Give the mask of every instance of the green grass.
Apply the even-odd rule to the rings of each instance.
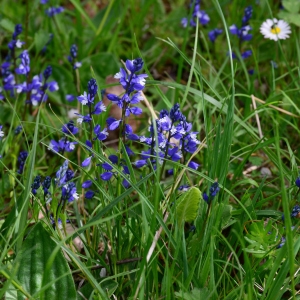
[[[299,169],[299,27],[292,25],[291,38],[277,42],[264,39],[258,29],[265,19],[277,16],[280,10],[276,1],[251,1],[202,1],[201,9],[205,9],[211,19],[207,26],[181,27],[180,20],[190,14],[187,2],[180,0],[166,2],[157,0],[139,1],[57,1],[53,4],[66,7],[64,12],[51,18],[47,17],[39,1],[28,0],[20,4],[3,1],[0,17],[0,56],[2,65],[8,53],[7,45],[17,23],[22,24],[24,29],[20,37],[30,55],[30,79],[50,65],[54,68],[51,80],[57,81],[60,90],[48,94],[48,100],[37,107],[25,104],[26,94],[22,93],[13,98],[8,92],[0,103],[0,121],[4,135],[0,142],[0,297],[4,299],[59,299],[59,290],[50,293],[60,282],[65,282],[70,299],[239,299],[299,299],[299,218],[291,216],[292,209],[299,201],[299,190],[295,184]],[[66,102],[66,94],[78,96],[87,90],[87,82],[95,77],[99,88],[95,103],[101,99],[101,90],[119,87],[118,83],[107,82],[107,77],[118,72],[123,62],[140,56],[144,61],[143,73],[148,75],[144,92],[146,98],[142,103],[143,115],[136,117],[136,135],[147,135],[150,122],[155,120],[162,109],[170,109],[177,102],[201,142],[196,151],[176,162],[168,160],[158,164],[160,157],[152,152],[153,163],[138,169],[133,164],[145,149],[142,143],[120,139],[114,144],[94,142],[92,150],[85,144],[96,124],[106,127],[106,120],[112,109],[110,104],[106,113],[93,116],[92,126],[82,125],[78,135],[70,135],[67,139],[77,143],[74,152],[55,153],[48,149],[50,141],[63,138],[62,126],[69,121],[67,114],[72,107],[84,115],[89,111],[76,101]],[[53,179],[66,158],[75,174],[73,180],[79,194],[78,200],[60,205],[61,189]],[[245,6],[253,5],[253,16],[250,21],[253,37],[251,41],[240,43],[229,31],[230,24],[240,25]],[[52,176],[51,201],[46,205],[41,187],[36,196],[32,194],[33,179],[37,176]],[[112,167],[116,177],[108,182],[98,178],[105,170],[96,164],[110,163],[108,155],[117,155],[120,161]],[[78,60],[83,66],[74,72],[67,58],[72,44],[78,45]],[[217,181],[221,189],[207,204],[202,196]],[[18,154],[24,150],[28,151],[24,172],[18,175]],[[85,199],[81,183],[92,180],[93,199]],[[216,27],[223,29],[223,34],[212,44],[206,33]],[[254,52],[250,58],[241,60],[241,52],[250,49]],[[55,34],[44,55],[40,52],[49,39],[49,33]],[[82,161],[92,155],[93,159],[88,169],[81,166]],[[187,167],[191,159],[201,165],[197,170]],[[124,150],[127,144],[136,154],[132,157]],[[177,190],[184,183],[193,188],[188,191]],[[17,75],[17,84],[26,80],[25,75]],[[20,124],[23,132],[15,136],[14,130]],[[239,58],[234,60],[227,54],[233,50]],[[124,174],[121,164],[127,164],[129,175]],[[23,276],[27,267],[32,269],[28,278]],[[168,176],[165,170],[174,168],[174,175]],[[121,184],[124,178],[130,183],[127,189]],[[272,68],[271,61],[277,62],[278,68]],[[40,237],[35,244],[33,233]],[[256,102],[257,110],[253,108],[252,98]],[[58,227],[58,218],[62,219],[62,226]],[[283,237],[286,243],[279,249]],[[253,76],[247,72],[254,69]],[[160,147],[156,141],[154,149]]]

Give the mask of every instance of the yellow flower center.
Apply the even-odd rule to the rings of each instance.
[[[279,34],[281,31],[281,30],[278,26],[274,25],[273,25],[271,29],[271,33],[275,34]]]

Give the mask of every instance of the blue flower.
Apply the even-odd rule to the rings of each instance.
[[[209,196],[205,193],[207,192],[203,192],[202,196],[204,201],[207,203],[209,203]]]
[[[52,180],[50,176],[46,176],[46,177],[43,183],[42,184],[43,189],[44,193],[45,196],[51,193],[49,191],[51,184],[51,180]]]
[[[82,164],[82,167],[86,167],[90,165],[92,157],[93,156],[91,156],[87,158],[82,162],[81,166]]]
[[[147,160],[139,160],[134,163],[134,164],[137,168],[141,168],[147,164]]]
[[[300,206],[299,205],[295,205],[292,210],[291,215],[291,217],[295,218],[296,216],[298,218],[300,211]]]
[[[130,60],[126,60],[126,68],[132,73],[139,72],[143,67],[144,63],[142,59],[140,58],[136,58],[138,59]]]
[[[208,34],[208,36],[211,42],[215,42],[216,38],[221,34],[222,34],[223,30],[221,29],[216,28],[216,29],[211,30]]]
[[[65,151],[68,152],[72,152],[75,148],[75,144],[76,146],[77,142],[72,142],[68,141],[64,138],[56,142],[55,140],[51,140],[49,146],[49,150],[51,150],[55,152],[62,153]]]
[[[40,177],[39,175],[35,177],[34,180],[33,184],[31,185],[32,191],[31,191],[33,195],[36,195],[37,194],[37,190],[38,190],[41,184],[41,175]]]
[[[90,180],[88,180],[82,183],[82,188],[86,188],[84,189],[91,187],[92,185],[92,181]]]
[[[102,101],[98,101],[100,102],[96,103],[95,108],[94,106],[94,111],[91,113],[97,115],[102,113],[102,112],[106,111],[106,107]]]
[[[122,120],[123,119],[119,120],[114,119],[116,118],[110,117],[106,120],[106,121],[109,130],[114,130],[118,128],[119,127]]]
[[[250,5],[251,6],[246,7],[244,11],[244,15],[242,19],[242,26],[243,26],[247,25],[252,16],[253,10],[252,6]]]
[[[85,194],[85,198],[88,199],[92,199],[94,197],[95,193],[94,191],[90,190],[88,190]]]
[[[105,172],[100,175],[101,179],[105,181],[109,181],[113,175],[113,173],[111,172]]]
[[[52,73],[52,67],[49,65],[48,65],[45,70],[43,74],[46,81],[51,75]]]
[[[190,187],[188,184],[183,184],[185,185],[181,185],[178,189],[180,191],[186,192],[187,191],[191,188]]]
[[[79,130],[76,126],[75,128],[74,121],[72,120],[67,123],[68,124],[63,125],[62,130],[64,133],[70,135],[68,134],[72,134],[74,135],[78,133],[79,131]]]
[[[94,129],[94,133],[96,134],[96,138],[95,136],[94,140],[98,139],[98,140],[102,141],[106,139],[108,135],[107,128],[104,128],[104,129],[102,132],[101,129],[100,125],[97,124]]]
[[[4,136],[4,131],[2,131],[3,125],[0,125],[0,141]]]
[[[74,70],[80,67],[81,67],[82,63],[81,62],[77,62],[76,59],[78,51],[78,49],[76,45],[74,43],[70,48],[70,55],[68,56],[68,60],[71,64],[72,65]]]
[[[16,135],[20,134],[20,133],[23,129],[24,128],[20,125],[16,127],[14,131],[15,136]],[[1,127],[3,126],[0,126],[0,131],[1,131]],[[1,132],[0,133],[0,139],[1,137]]]
[[[49,8],[45,10],[45,12],[48,17],[52,17],[57,14],[59,14],[64,11],[64,8],[60,6],[58,7],[49,7]]]
[[[18,74],[22,74],[26,75],[30,72],[30,68],[29,63],[30,65],[30,59],[27,50],[24,50],[20,55],[19,57],[21,58],[21,62],[19,66],[19,67],[16,68],[15,72]]]
[[[22,174],[23,172],[24,167],[25,163],[26,160],[28,156],[28,152],[26,151],[22,151],[19,153],[18,160],[19,166],[17,172],[17,173]]]
[[[236,35],[243,41],[248,41],[252,39],[252,34],[249,33],[250,30],[252,30],[252,27],[248,25],[244,26],[243,25],[240,29],[234,24],[229,27],[229,30],[231,34]]]
[[[297,179],[296,177],[295,183],[298,188],[300,188],[300,177],[298,177]],[[0,127],[0,129],[1,129],[1,128]]]
[[[191,169],[197,170],[199,166],[200,165],[195,162],[191,161],[188,165],[188,167],[193,168]]]
[[[245,59],[246,59],[252,55],[252,50],[248,50],[244,51],[241,55],[242,58]]]
[[[91,98],[94,98],[96,96],[98,88],[96,81],[93,77],[92,79],[89,80],[88,85],[88,92]]]
[[[69,182],[64,185],[63,184],[62,191],[62,198],[63,200],[67,200],[68,202],[72,202],[79,199],[79,196],[77,192],[76,186],[74,182]]]
[[[56,184],[60,187],[61,186],[67,182],[67,176],[68,164],[68,160],[65,160],[61,167],[59,169],[56,173],[56,177],[55,180]]]
[[[192,18],[190,20],[190,26],[196,27],[196,20],[198,19],[200,24],[205,25],[211,20],[205,11],[200,9],[200,0],[195,0],[190,2],[190,8],[193,8]],[[182,26],[185,27],[188,25],[188,20],[187,18],[183,18],[181,21]]]
[[[214,182],[210,188],[209,190],[210,194],[210,197],[213,198],[216,196],[220,189],[218,182]]]

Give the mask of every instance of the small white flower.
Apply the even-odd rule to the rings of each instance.
[[[70,109],[68,112],[68,118],[71,119],[72,119],[77,117],[76,113],[77,114],[80,112],[76,109]]]
[[[272,19],[274,20],[268,19],[264,22],[263,23],[260,28],[260,31],[266,39],[267,38],[276,41],[280,39],[284,39],[289,38],[289,34],[291,33],[291,29],[289,25],[289,24],[282,20],[277,20],[276,18]]]

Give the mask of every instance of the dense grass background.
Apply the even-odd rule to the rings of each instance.
[[[297,299],[299,288],[299,249],[298,218],[291,218],[290,214],[299,197],[295,181],[299,174],[299,27],[293,25],[290,39],[277,42],[264,39],[258,29],[266,18],[276,17],[280,10],[278,1],[202,1],[202,6],[211,18],[209,25],[183,28],[180,20],[190,14],[186,1],[135,0],[89,1],[50,1],[52,5],[60,5],[66,8],[64,12],[51,18],[44,14],[45,7],[38,1],[27,0],[22,2],[2,0],[0,18],[0,50],[2,63],[7,55],[7,46],[16,24],[22,24],[24,29],[20,37],[31,57],[31,74],[40,74],[49,63],[53,68],[52,79],[58,81],[59,91],[49,94],[49,99],[37,108],[25,104],[24,95],[13,98],[8,96],[0,104],[0,122],[6,135],[0,142],[0,200],[1,213],[0,266],[0,296],[6,299],[26,298],[66,299]],[[120,70],[121,60],[132,59],[141,56],[145,63],[144,72],[149,75],[144,93],[149,104],[156,114],[163,108],[169,109],[177,102],[193,126],[193,131],[198,131],[201,143],[193,158],[201,165],[197,171],[189,168],[181,162],[167,162],[168,167],[175,166],[175,176],[161,176],[161,166],[156,170],[146,167],[140,171],[130,168],[130,189],[122,188],[120,181],[106,182],[94,179],[100,175],[99,167],[82,168],[81,163],[89,154],[84,142],[89,136],[89,128],[83,126],[79,136],[71,138],[78,142],[75,153],[56,154],[48,150],[49,140],[63,137],[61,126],[69,121],[67,113],[71,108],[79,108],[78,101],[66,102],[66,94],[80,95],[85,91],[89,78],[96,78],[100,90],[118,86],[106,79]],[[65,217],[71,221],[65,229],[54,229],[44,210],[43,199],[31,195],[31,186],[36,175],[53,177],[66,158],[70,161],[69,166],[75,173],[75,180],[80,198],[67,206]],[[245,7],[251,4],[253,8],[252,26],[253,40],[240,44],[238,39],[227,31],[231,24],[240,24]],[[184,223],[177,206],[184,194],[177,189],[183,183],[197,188],[189,191],[185,202],[197,204],[197,217]],[[149,123],[154,116],[149,107],[142,105],[145,113],[136,121],[138,135],[146,134]],[[108,161],[107,156],[117,152],[116,147],[94,146],[93,153],[97,161]],[[207,204],[196,191],[207,192],[215,180],[219,183],[221,190],[211,203]],[[78,45],[78,60],[83,65],[75,74],[67,59],[72,44]],[[94,190],[99,191],[92,200],[85,199],[80,185],[87,179],[93,180]],[[29,152],[23,175],[17,174],[19,153],[22,149]],[[238,53],[250,48],[254,54],[246,60],[229,58],[228,51]],[[206,34],[216,27],[223,29],[223,34],[212,44]],[[103,128],[109,111],[93,119]],[[55,34],[44,55],[40,54],[51,33]],[[54,201],[59,192],[53,181],[51,191]],[[48,286],[57,286],[56,294],[47,294]],[[22,134],[15,136],[14,129],[20,125],[24,128]],[[133,143],[132,147],[137,154],[141,152],[142,146]],[[133,159],[124,154],[124,159],[130,166]],[[283,236],[287,241],[279,248]]]

